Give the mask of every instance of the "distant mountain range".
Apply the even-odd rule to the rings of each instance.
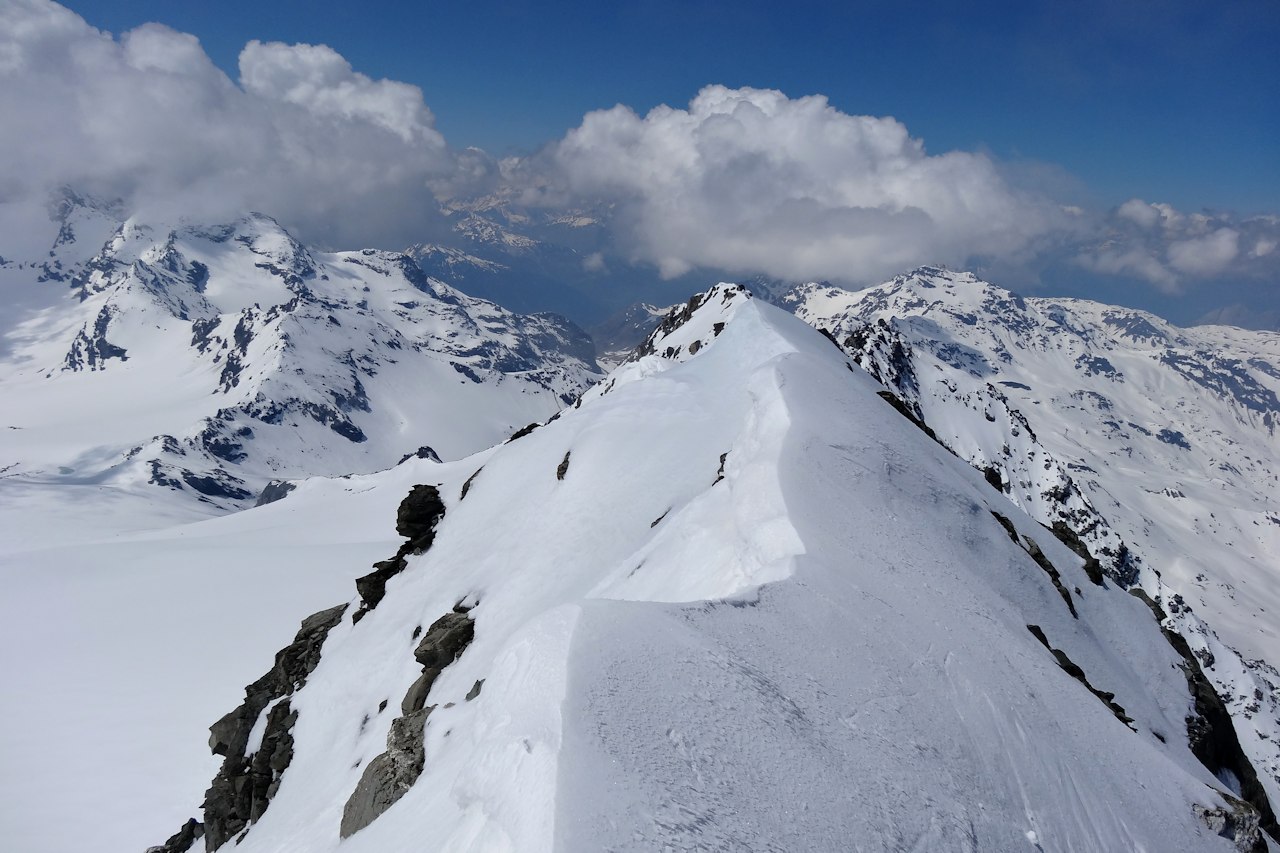
[[[366,472],[386,467],[419,450],[452,459],[483,448],[572,401],[600,377],[589,337],[571,322],[552,314],[521,315],[464,294],[423,272],[408,255],[377,251],[323,253],[302,246],[271,218],[256,214],[216,225],[161,225],[112,218],[111,212],[76,201],[62,211],[62,226],[49,259],[33,270],[47,287],[63,287],[69,297],[10,333],[10,356],[0,368],[7,404],[5,477],[126,486],[143,482],[168,486],[224,509],[247,506],[269,480]]]

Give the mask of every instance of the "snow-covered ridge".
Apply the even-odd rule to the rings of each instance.
[[[217,521],[225,529],[266,517],[286,529],[342,502],[353,505],[417,479],[411,504],[402,507],[403,565],[386,576],[372,605],[364,587],[360,619],[340,615],[302,686],[257,706],[276,721],[248,728],[245,744],[275,751],[287,740],[287,762],[242,756],[270,796],[228,824],[224,813],[203,816],[235,832],[236,851],[497,850],[840,849],[854,840],[868,850],[1264,850],[1255,813],[1213,776],[1246,778],[1243,765],[1206,767],[1187,724],[1194,659],[1180,657],[1141,600],[1091,578],[1082,559],[992,489],[983,477],[918,431],[878,394],[880,387],[821,335],[735,286],[720,285],[670,314],[638,356],[554,419],[491,450],[445,465],[416,460],[358,484],[312,481],[283,502]]]
[[[6,401],[5,476],[16,483],[53,479],[133,490],[148,483],[170,487],[220,507],[245,506],[268,480],[384,469],[425,444],[444,458],[456,458],[492,444],[523,423],[548,416],[599,379],[590,340],[581,330],[554,314],[520,315],[467,295],[423,273],[407,255],[378,251],[320,253],[301,245],[269,217],[254,214],[226,224],[162,226],[131,220],[119,223],[101,248],[84,262],[67,260],[62,281],[74,295],[8,332],[9,356],[0,367]],[[68,232],[79,208],[73,207],[62,229]]]
[[[1165,602],[1171,621],[1187,639],[1232,711],[1240,735],[1275,798],[1280,790],[1280,641],[1280,590],[1274,579],[1280,560],[1280,516],[1277,512],[1280,400],[1280,335],[1222,327],[1177,328],[1147,313],[1079,300],[1023,298],[962,272],[927,267],[857,294],[815,284],[795,289],[784,301],[798,316],[833,333],[855,359],[897,394],[951,449],[988,475],[1008,499],[1045,524],[1063,524],[1075,532],[1113,580],[1138,584]]]

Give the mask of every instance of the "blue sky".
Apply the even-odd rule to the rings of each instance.
[[[95,26],[118,33],[152,20],[196,35],[215,62],[235,77],[236,57],[249,39],[328,44],[364,73],[420,85],[441,131],[453,146],[476,145],[496,154],[533,149],[576,125],[587,111],[623,102],[642,113],[660,102],[682,107],[705,84],[778,88],[793,97],[820,92],[845,113],[896,116],[934,153],[954,149],[989,151],[1006,161],[1051,164],[1043,178],[1105,205],[1135,196],[1188,209],[1225,208],[1244,213],[1274,211],[1280,204],[1280,4],[1270,0],[1227,2],[1018,2],[975,4],[937,0],[922,3],[724,2],[535,3],[524,0],[481,0],[469,3],[316,2],[224,0],[218,3],[175,3],[156,0],[73,1],[68,5]]]

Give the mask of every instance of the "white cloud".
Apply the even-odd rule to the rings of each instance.
[[[1167,293],[1180,293],[1194,282],[1229,277],[1242,280],[1274,279],[1280,271],[1275,258],[1268,257],[1280,240],[1280,218],[1272,216],[1238,217],[1223,213],[1202,213],[1184,214],[1167,204],[1152,204],[1139,199],[1130,199],[1114,210],[1105,226],[1105,235],[1094,245],[1080,248],[1075,261],[1087,269],[1105,274],[1131,277],[1146,281]],[[1242,252],[1242,245],[1252,247]]]
[[[1106,245],[1094,251],[1082,252],[1076,260],[1087,269],[1104,274],[1136,278],[1146,281],[1166,293],[1176,293],[1179,289],[1179,279],[1158,260],[1141,248],[1135,247],[1126,248],[1113,245]]]
[[[0,111],[7,129],[0,137],[0,197],[8,207],[41,208],[50,189],[67,184],[104,197],[122,197],[134,208],[170,215],[217,216],[257,209],[273,214],[311,240],[338,245],[397,245],[420,239],[438,216],[430,182],[456,179],[455,155],[448,150],[417,87],[362,76],[330,47],[251,42],[240,55],[240,86],[213,65],[195,37],[150,23],[115,38],[91,27],[69,10],[45,0],[7,0],[0,4]]]
[[[338,123],[366,123],[389,130],[407,144],[417,143],[433,149],[444,149],[444,140],[433,126],[434,118],[423,101],[421,90],[409,84],[386,80],[376,81],[354,71],[344,58],[327,46],[267,44],[254,40],[245,47],[239,58],[241,82],[245,91],[266,101],[278,101],[300,106],[312,117],[334,119]]]
[[[1222,273],[1238,255],[1239,233],[1232,228],[1222,227],[1207,235],[1173,242],[1166,250],[1170,266],[1180,272],[1199,277],[1209,277]]]
[[[685,110],[659,106],[642,118],[625,106],[591,113],[549,151],[554,191],[543,191],[544,203],[614,204],[615,237],[634,259],[654,263],[668,277],[702,266],[795,279],[869,280],[924,262],[964,263],[979,256],[1017,257],[1070,224],[1073,218],[1060,207],[1009,185],[986,156],[960,151],[933,156],[895,119],[848,115],[831,107],[821,95],[792,99],[775,90],[704,88]]]
[[[1117,216],[1127,219],[1145,228],[1152,228],[1161,221],[1161,212],[1158,207],[1135,198],[1131,199],[1120,205],[1116,212]]]

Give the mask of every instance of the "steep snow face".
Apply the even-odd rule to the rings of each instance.
[[[435,466],[418,461],[351,483],[306,483],[288,501],[215,521],[225,536],[267,514],[282,532],[404,487],[407,468],[436,486],[445,508],[430,546],[385,581],[385,598],[329,631],[319,663],[292,695],[291,762],[271,781],[275,796],[232,848],[250,853],[338,850],[344,814],[387,766],[398,768],[394,802],[341,842],[341,850],[560,851],[702,849],[1193,850],[1236,850],[1198,815],[1248,814],[1189,750],[1186,720],[1192,704],[1179,658],[1142,602],[1115,586],[1091,583],[1082,560],[991,489],[981,476],[919,432],[877,394],[878,386],[823,336],[735,286],[720,285],[670,315],[633,360],[551,421],[477,457]],[[429,637],[470,619],[467,641],[420,694]]]
[[[490,445],[526,422],[544,419],[599,379],[587,335],[555,315],[517,315],[427,277],[404,255],[374,251],[319,253],[300,245],[268,217],[254,215],[218,227],[158,227],[132,220],[119,224],[90,260],[67,264],[66,280],[79,300],[66,299],[8,331],[9,356],[0,366],[0,385],[6,398],[2,461],[5,492],[18,495],[35,483],[108,486],[127,493],[151,485],[167,486],[215,507],[243,507],[269,479],[364,472],[387,467],[426,445],[442,458],[457,458]]]
[[[1165,600],[1172,620],[1191,643],[1231,709],[1241,736],[1275,797],[1280,793],[1280,643],[1280,512],[1275,499],[1280,492],[1280,398],[1280,335],[1222,327],[1180,329],[1146,313],[1078,300],[1022,298],[967,274],[925,267],[868,291],[852,293],[820,285],[799,287],[784,300],[798,316],[833,333],[855,358],[905,401],[950,449],[990,475],[1010,500],[1046,524],[1061,522],[1070,526],[1113,578],[1136,583]]]

